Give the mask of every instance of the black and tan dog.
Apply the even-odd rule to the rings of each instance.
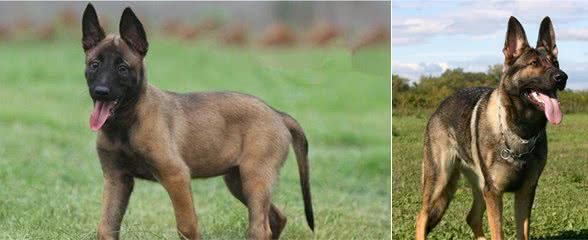
[[[86,57],[85,75],[94,106],[90,119],[90,128],[98,132],[97,149],[104,176],[104,186],[101,219],[98,229],[99,239],[118,239],[121,222],[132,192],[135,178],[157,181],[162,184],[170,196],[175,213],[177,228],[181,238],[198,239],[197,218],[194,209],[190,184],[191,178],[203,178],[224,175],[224,179],[231,193],[249,208],[248,237],[252,239],[278,238],[286,223],[286,217],[271,201],[272,187],[288,153],[289,145],[293,145],[298,164],[306,217],[310,229],[314,228],[309,181],[308,144],[302,128],[291,116],[273,109],[258,98],[243,94],[228,92],[210,92],[181,94],[162,91],[146,82],[144,61],[148,48],[148,44],[143,26],[130,8],[124,10],[120,23],[120,35],[106,35],[100,25],[94,8],[90,3],[84,12],[82,25],[83,35],[82,42]]]
[[[416,239],[425,239],[427,234],[439,223],[456,190],[458,178],[462,172],[472,185],[473,204],[466,221],[472,229],[476,239],[485,239],[482,220],[486,208],[492,239],[503,239],[502,225],[503,193],[514,191],[517,233],[518,239],[528,239],[531,211],[538,180],[547,159],[547,138],[545,130],[547,121],[553,124],[559,124],[562,118],[556,91],[565,89],[567,76],[559,67],[553,27],[550,19],[546,16],[541,24],[536,48],[529,47],[522,25],[513,16],[509,20],[503,52],[505,59],[503,71],[498,88],[471,88],[463,89],[444,100],[428,122],[424,140],[424,158],[422,165],[423,205],[416,222]]]

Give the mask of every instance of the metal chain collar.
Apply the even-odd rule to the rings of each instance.
[[[502,125],[501,110],[501,105],[500,96],[498,96],[498,113],[499,129],[501,136],[501,140],[504,144],[504,148],[500,152],[500,157],[505,160],[511,163],[518,163],[514,161],[520,161],[523,156],[533,151],[537,140],[541,134],[541,132],[535,136],[529,139],[523,139],[519,137],[521,144],[526,144],[524,145],[530,144],[530,148],[526,151],[518,154],[513,151],[508,145],[503,129]]]

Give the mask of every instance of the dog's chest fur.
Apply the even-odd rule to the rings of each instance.
[[[472,155],[473,159],[477,159],[479,166],[487,179],[486,183],[497,189],[507,192],[514,191],[520,188],[524,180],[528,177],[529,171],[544,163],[546,154],[546,144],[544,137],[536,142],[533,150],[519,158],[503,159],[500,154],[506,147],[505,143],[506,139],[501,136],[510,132],[506,129],[505,116],[498,114],[499,109],[498,92],[496,90],[481,97],[477,112],[472,113],[478,115],[471,119],[473,126],[471,134],[473,143],[477,151],[472,150]],[[514,141],[509,141],[509,148],[514,150],[518,153],[528,150],[526,146],[523,146]],[[503,118],[502,130],[500,128],[500,118]]]
[[[527,177],[529,169],[535,168],[544,162],[546,153],[546,142],[538,141],[535,150],[524,158],[525,164],[519,165],[506,161],[500,157],[500,151],[505,147],[498,129],[498,116],[495,98],[496,90],[489,88],[470,88],[461,90],[443,102],[430,121],[428,128],[429,137],[436,135],[435,139],[443,139],[442,134],[448,137],[447,144],[461,161],[465,169],[475,175],[479,175],[479,180],[486,179],[478,184],[482,187],[489,184],[494,188],[506,191],[513,191],[519,188]],[[446,144],[437,142],[431,144]]]
[[[106,151],[116,159],[115,163],[119,169],[120,169],[131,176],[148,180],[156,181],[156,176],[147,159],[146,155],[141,153],[131,145],[129,135],[129,130],[123,131],[112,133],[107,133],[100,136],[99,137],[97,142],[99,151]]]

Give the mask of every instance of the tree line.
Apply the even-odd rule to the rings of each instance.
[[[438,77],[430,76],[421,76],[419,81],[411,83],[408,79],[395,74],[392,75],[392,106],[394,115],[408,115],[426,113],[430,113],[435,110],[442,100],[461,88],[468,87],[481,86],[496,87],[499,83],[502,70],[502,65],[498,64],[497,65],[489,66],[487,72],[465,72],[462,68],[448,69]],[[584,90],[580,91],[574,91],[567,89],[559,93],[562,110],[566,113],[588,113],[588,91]]]

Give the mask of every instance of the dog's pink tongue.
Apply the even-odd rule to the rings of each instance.
[[[553,124],[558,124],[561,122],[562,118],[562,112],[561,112],[558,99],[541,93],[538,93],[544,104],[544,108],[546,117],[549,122]]]
[[[94,108],[91,114],[90,119],[90,127],[93,131],[97,131],[102,128],[102,127],[110,115],[112,107],[113,108],[116,102],[112,101],[104,102],[102,101],[95,101]]]

